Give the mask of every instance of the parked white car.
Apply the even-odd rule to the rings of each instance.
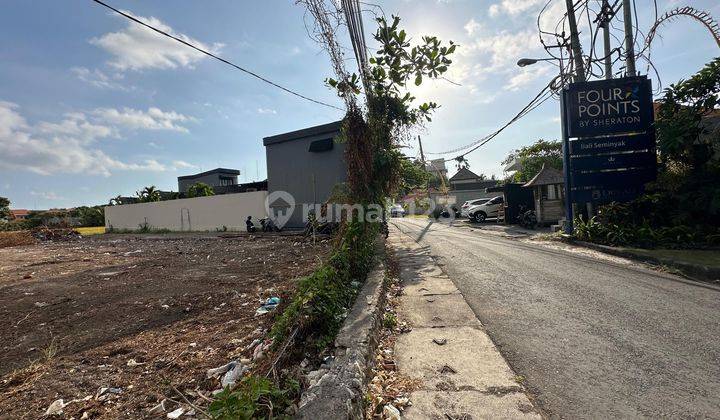
[[[405,211],[401,204],[395,204],[390,207],[390,216],[393,217],[404,217],[405,213]]]
[[[471,221],[482,222],[489,218],[496,217],[498,216],[498,212],[503,205],[504,201],[503,196],[498,196],[493,198],[486,202],[482,204],[470,207],[468,210],[468,217]]]
[[[471,207],[480,205],[485,203],[491,199],[492,198],[479,198],[481,199],[476,199],[465,201],[462,205],[460,211],[462,217],[468,217],[468,211]]]

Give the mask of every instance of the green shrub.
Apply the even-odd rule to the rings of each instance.
[[[267,378],[255,376],[249,376],[242,379],[235,390],[231,391],[227,389],[217,395],[215,400],[209,405],[209,413],[216,419],[239,419],[246,420],[254,419],[291,418],[286,410],[292,403],[294,398],[299,394],[300,385],[295,381],[287,381],[285,390],[279,388]]]
[[[371,266],[374,252],[374,243],[378,230],[376,223],[349,222],[338,245],[327,262],[311,275],[301,280],[294,298],[273,326],[271,334],[276,345],[284,341],[292,330],[297,328],[308,343],[318,350],[322,350],[333,342]]]

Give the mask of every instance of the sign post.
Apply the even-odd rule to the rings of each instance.
[[[570,84],[561,94],[561,110],[563,145],[563,159],[566,194],[566,212],[569,222],[566,226],[566,233],[572,233],[572,203],[606,203],[612,201],[629,201],[641,194],[645,183],[656,179],[656,164],[654,119],[651,82],[644,75],[624,78],[575,83]]]

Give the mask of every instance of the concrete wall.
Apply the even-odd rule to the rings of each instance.
[[[245,219],[251,215],[255,224],[259,227],[259,219],[266,217],[265,202],[267,195],[266,191],[251,192],[183,199],[105,207],[105,222],[106,228],[137,230],[139,226],[147,223],[150,227],[158,229],[168,229],[174,231],[214,231],[225,227],[229,230],[246,231]]]
[[[340,123],[333,123],[282,135],[265,138],[269,194],[278,191],[284,191],[290,193],[295,201],[295,207],[291,217],[284,227],[293,228],[305,227],[302,220],[303,204],[322,204],[329,198],[335,186],[346,181],[347,177],[347,171],[344,159],[345,143],[335,143],[332,150],[319,152],[309,152],[310,143],[317,140],[332,139],[339,134]]]

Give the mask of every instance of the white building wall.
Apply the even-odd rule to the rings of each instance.
[[[105,207],[105,228],[138,230],[140,226],[146,224],[155,229],[168,229],[174,231],[211,231],[222,230],[224,226],[229,230],[242,231],[246,229],[245,220],[248,216],[252,216],[254,223],[259,226],[259,219],[266,217],[265,202],[267,195],[266,191],[251,192],[182,199],[148,203],[131,204]]]

